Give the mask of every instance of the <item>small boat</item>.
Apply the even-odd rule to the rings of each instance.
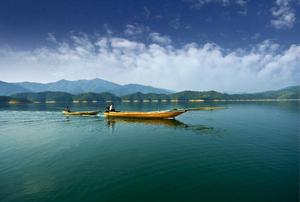
[[[179,115],[187,111],[185,110],[167,110],[165,111],[159,111],[141,112],[133,112],[129,111],[121,112],[115,111],[117,112],[104,112],[104,116],[109,117],[113,117],[132,118],[139,118],[158,119],[167,119],[174,118]]]
[[[80,116],[91,116],[96,115],[100,112],[96,111],[73,111],[75,112],[69,111],[65,111],[65,110],[61,112],[65,115]]]

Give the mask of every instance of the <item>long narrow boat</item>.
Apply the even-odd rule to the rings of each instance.
[[[109,117],[115,117],[132,118],[139,118],[158,119],[167,119],[174,118],[179,115],[187,111],[185,110],[167,110],[165,111],[159,111],[141,112],[133,112],[129,111],[121,112],[104,112],[104,116]]]
[[[80,116],[91,116],[96,115],[100,112],[96,111],[79,111],[73,112],[65,111],[65,110],[61,112],[65,115]]]

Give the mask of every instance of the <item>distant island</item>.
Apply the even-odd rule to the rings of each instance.
[[[51,91],[41,92],[32,92],[16,93],[9,96],[0,96],[0,103],[14,104],[23,103],[48,103],[71,102],[75,103],[98,102],[169,102],[192,102],[215,101],[243,101],[274,100],[300,100],[300,86],[291,86],[283,89],[258,93],[232,94],[221,93],[216,91],[185,91],[174,93],[165,94],[163,93],[144,93],[138,92],[121,96],[118,96],[112,93],[108,92],[96,93],[92,92],[76,94],[73,94],[65,92],[55,92]]]

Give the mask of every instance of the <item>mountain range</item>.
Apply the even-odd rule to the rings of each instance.
[[[62,103],[75,102],[73,103],[84,102],[102,102],[113,101],[136,102],[169,102],[186,101],[190,102],[213,101],[249,101],[266,100],[270,99],[275,100],[284,100],[288,99],[299,100],[300,98],[300,86],[292,86],[283,89],[272,91],[268,91],[259,93],[245,94],[230,94],[222,93],[215,91],[184,91],[175,93],[167,94],[148,93],[144,94],[139,92],[122,96],[117,96],[113,94],[108,92],[96,93],[86,93],[76,94],[76,95],[64,92],[55,92],[51,91],[41,92],[33,92],[17,93],[10,96],[0,96],[0,103],[8,104],[11,103],[54,103],[58,102]]]
[[[197,101],[204,100],[202,101],[223,100],[253,100],[276,99],[300,99],[300,86],[291,86],[282,89],[257,93],[234,94],[230,94],[213,91],[183,91],[175,93],[167,94],[159,94],[151,93],[145,94],[141,93],[137,93],[126,95],[121,97],[122,100],[140,100],[138,101],[145,100],[166,100],[189,101]]]
[[[164,89],[152,87],[153,86],[148,86],[137,84],[132,84],[122,85],[101,79],[97,78],[92,80],[79,80],[73,81],[65,80],[61,80],[54,82],[43,84],[44,83],[27,82],[11,83],[0,81],[0,96],[9,96],[13,94],[19,93],[23,93],[32,92],[32,93],[41,92],[51,91],[56,92],[64,92],[72,94],[78,94],[90,92],[95,93],[99,93],[108,92],[118,96],[122,96],[125,95],[139,92],[144,93],[155,93],[162,94],[160,93],[167,94],[172,93],[172,91]]]
[[[99,79],[87,80],[80,80],[74,81],[62,80],[55,82],[45,84],[41,83],[28,82],[10,83],[0,81],[0,96],[2,101],[5,102],[15,99],[20,99],[19,102],[42,102],[55,101],[59,102],[80,101],[104,101],[113,100],[118,101],[122,100],[129,101],[167,101],[176,100],[181,101],[218,100],[238,100],[273,99],[300,99],[300,86],[293,86],[277,90],[257,93],[250,93],[230,94],[213,91],[191,91],[173,92],[169,90],[136,84],[132,84],[122,85],[105,80]]]

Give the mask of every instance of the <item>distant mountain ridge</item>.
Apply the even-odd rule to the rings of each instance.
[[[300,99],[300,86],[291,86],[278,90],[268,91],[257,93],[246,93],[232,94],[222,93],[215,91],[183,91],[174,93],[168,90],[145,85],[133,84],[122,85],[100,79],[94,79],[92,80],[80,80],[74,81],[62,80],[55,82],[45,84],[30,82],[11,83],[0,81],[0,96],[10,96],[15,98],[26,99],[29,101],[43,102],[49,100],[56,101],[54,100],[63,101],[92,101],[121,100],[146,100],[150,101],[154,100],[156,101],[165,100],[188,100],[192,101],[207,100],[234,100],[257,99]]]
[[[259,93],[247,94],[230,94],[222,93],[215,91],[184,91],[176,93],[167,94],[149,93],[144,94],[139,92],[127,95],[121,96],[117,96],[111,93],[106,92],[100,93],[86,93],[78,94],[74,95],[69,93],[63,92],[53,92],[53,91],[33,93],[32,92],[22,93],[16,93],[10,97],[6,96],[0,96],[0,103],[28,103],[32,102],[37,103],[69,102],[101,102],[112,101],[135,102],[161,102],[186,101],[190,102],[213,101],[247,101],[266,100],[270,99],[275,100],[288,100],[293,99],[300,100],[300,86],[292,86],[290,87],[273,91],[268,91]]]
[[[33,92],[57,91],[65,92],[69,93],[76,94],[87,92],[93,92],[98,93],[112,90],[116,88],[120,88],[122,86],[120,85],[115,83],[100,79],[96,78],[98,79],[88,80],[78,80],[74,81],[64,80],[60,80],[56,82],[53,82],[45,84],[29,82],[14,83],[21,86]]]
[[[138,101],[145,100],[160,100],[171,101],[169,100],[178,101],[209,101],[216,100],[214,101],[221,100],[253,100],[276,99],[300,99],[300,86],[291,86],[281,89],[272,91],[268,91],[257,93],[236,94],[232,94],[222,93],[215,91],[185,91],[169,94],[161,94],[147,93],[149,94],[138,93],[122,96],[122,100],[140,100]]]
[[[72,94],[78,94],[90,92],[95,93],[109,92],[114,94],[118,96],[122,96],[128,94],[139,92],[144,93],[165,93],[167,94],[173,91],[138,84],[132,84],[122,85],[101,79],[97,78],[90,80],[78,80],[74,81],[64,80],[60,80],[56,82],[46,83],[47,84],[32,82],[24,82],[12,83],[4,82],[0,81],[0,96],[8,96],[16,93],[20,93],[33,92],[33,93],[50,91],[57,92],[64,92]]]
[[[110,92],[118,96],[122,96],[139,92],[142,93],[147,94],[147,93],[166,94],[172,93],[172,91],[166,89],[156,88],[151,86],[147,86],[136,84],[127,84],[112,90]]]
[[[25,92],[29,90],[19,85],[11,83],[7,83],[7,82],[0,81],[0,96],[2,95],[6,96],[4,95],[9,95],[17,93]]]

